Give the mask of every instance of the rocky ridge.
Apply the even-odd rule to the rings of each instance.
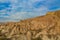
[[[6,40],[60,40],[60,10],[59,10],[57,11],[53,12],[55,11],[52,12],[48,12],[46,15],[37,17],[24,20],[22,20],[19,22],[9,22],[2,24],[0,24],[0,35],[1,35],[0,39],[4,33],[4,36],[9,39]]]

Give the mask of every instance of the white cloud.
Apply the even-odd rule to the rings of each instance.
[[[6,22],[6,21],[17,21],[22,19],[27,19],[27,18],[36,17],[36,16],[44,15],[47,11],[50,11],[49,8],[50,7],[51,3],[54,3],[55,2],[55,0],[24,0],[22,1],[22,0],[0,0],[0,2],[6,2],[6,1],[10,2],[11,4],[10,6],[11,6],[11,8],[9,8],[11,11],[10,12],[7,9],[4,9],[4,10],[0,11],[0,17],[2,17],[2,19],[0,19],[1,21],[5,21]],[[42,2],[42,4],[41,3],[39,8],[36,8],[33,6],[35,2]],[[6,16],[6,15],[4,16],[4,14],[6,14],[7,13],[9,16]],[[4,18],[7,18],[7,19],[3,20]],[[3,17],[5,17],[3,18]]]

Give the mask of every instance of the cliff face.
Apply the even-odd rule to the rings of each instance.
[[[10,22],[2,24],[0,24],[0,28],[1,34],[2,35],[4,34],[6,38],[10,38],[10,40],[60,40],[60,11],[57,11],[53,12],[48,12],[46,15],[38,17],[28,19],[24,20],[22,20],[19,22]],[[1,37],[2,37],[3,36],[1,36]]]

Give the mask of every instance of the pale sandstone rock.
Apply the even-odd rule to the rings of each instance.
[[[28,19],[20,21],[21,22],[8,22],[0,25],[0,29],[2,34],[5,34],[7,38],[11,38],[11,40],[60,40],[60,11],[56,11],[54,12],[48,12],[46,15],[38,17]]]

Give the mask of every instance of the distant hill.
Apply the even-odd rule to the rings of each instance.
[[[0,32],[2,36],[0,37],[4,36],[5,35],[5,37],[10,39],[11,40],[60,40],[60,10],[56,11],[50,12],[47,12],[47,14],[43,16],[39,16],[37,17],[24,20],[22,20],[18,22],[9,22],[2,24],[4,23],[0,24]],[[4,34],[4,35],[3,35],[3,34]]]

